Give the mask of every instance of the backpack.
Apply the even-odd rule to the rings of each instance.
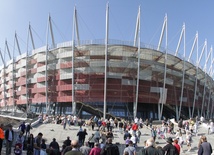
[[[176,148],[175,147],[173,148],[174,147],[170,148],[166,154],[167,155],[178,155],[178,152]]]
[[[136,134],[139,138],[141,135],[141,131],[139,130],[137,130]]]
[[[148,148],[143,148],[139,151],[139,155],[148,155],[149,151],[148,153]],[[153,149],[154,153],[153,151],[154,155],[163,155],[163,151],[159,150],[161,149],[156,149],[155,147],[155,152]]]
[[[139,155],[147,155],[148,154],[146,148],[142,148],[139,153]]]
[[[118,146],[113,144],[108,145],[106,146],[103,154],[101,155],[120,155]]]

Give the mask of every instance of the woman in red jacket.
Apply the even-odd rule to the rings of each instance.
[[[179,155],[180,153],[180,145],[178,144],[178,140],[176,138],[173,142],[173,144],[177,150],[178,152]]]

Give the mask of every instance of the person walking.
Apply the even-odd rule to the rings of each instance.
[[[89,154],[91,150],[91,148],[87,145],[89,145],[88,142],[85,142],[83,146],[80,147],[80,151],[81,151],[83,155],[89,155]]]
[[[112,140],[113,139],[109,138],[108,137],[106,145],[102,148],[101,155],[120,155],[118,146],[114,144],[112,144]]]
[[[152,128],[153,118],[150,118],[149,121],[150,128]]]
[[[135,134],[132,134],[132,138],[131,136],[130,141],[134,142],[133,143],[133,146],[136,147],[137,145],[137,138]]]
[[[65,130],[66,129],[67,121],[67,117],[65,116],[63,120],[63,129]]]
[[[90,148],[93,148],[95,143],[96,141],[97,143],[95,135],[92,133],[93,134],[89,137],[88,142]]]
[[[40,134],[39,132],[36,138],[35,136],[34,143],[34,155],[40,155],[41,145],[42,141],[42,137],[43,135],[40,131]]]
[[[49,148],[53,150],[53,152],[56,152],[54,153],[59,154],[60,150],[59,144],[58,143],[54,137],[51,143],[50,142]]]
[[[10,155],[11,153],[11,149],[14,138],[14,132],[12,128],[12,125],[10,124],[7,126],[9,127],[5,132],[6,147],[6,155]]]
[[[186,142],[188,149],[189,152],[191,149],[192,138],[191,131],[187,131],[186,134]]]
[[[40,154],[45,153],[48,149],[47,150],[47,145],[45,139],[42,139],[41,145]],[[54,151],[50,149],[51,151],[55,153]]]
[[[138,124],[136,122],[131,126],[133,127],[131,127],[134,134],[136,134],[136,132],[138,129]]]
[[[127,128],[124,132],[124,137],[123,135],[124,140],[126,140],[128,136],[129,138],[130,139],[132,135],[128,132],[128,130]]]
[[[83,142],[85,139],[85,133],[82,129],[81,127],[77,134],[79,143],[80,146],[84,144],[84,142]]]
[[[27,155],[33,155],[34,139],[34,138],[33,134],[30,134],[27,139]]]
[[[153,138],[154,142],[155,142],[157,134],[156,127],[152,127],[151,130],[151,137]]]
[[[101,151],[101,148],[99,147],[99,143],[96,142],[94,146],[94,148],[92,148],[89,154],[90,155],[100,155]]]
[[[1,155],[3,141],[5,137],[4,136],[4,130],[3,129],[4,125],[2,123],[0,126],[0,153]]]
[[[19,130],[21,130],[24,135],[26,128],[25,121],[23,121],[21,125],[20,123]]]
[[[99,129],[97,129],[94,134],[96,142],[100,143],[99,142],[100,138],[101,137]]]
[[[133,143],[134,142],[130,141],[129,142],[128,148],[127,146],[124,150],[124,155],[126,151],[127,152],[128,152],[129,155],[136,155],[136,149],[133,145]]]
[[[210,143],[206,141],[208,140],[207,139],[206,136],[202,136],[200,139],[201,143],[199,147],[198,154],[199,155],[211,155],[212,153],[212,147]]]
[[[72,148],[73,149],[65,153],[65,155],[82,155],[82,153],[79,149],[78,145],[78,141],[76,140],[72,140],[71,144]]]
[[[30,134],[30,130],[32,129],[31,123],[28,123],[26,126],[26,136],[27,138]]]
[[[23,150],[24,145],[23,147],[24,144],[24,139],[25,141],[24,133],[21,131],[19,135],[18,135],[16,139],[15,144],[18,145],[21,150],[22,152]]]
[[[168,137],[167,139],[167,143],[163,148],[163,149],[165,153],[165,155],[178,155],[178,152],[176,148],[172,143],[173,141],[171,137]]]
[[[137,143],[140,143],[141,132],[139,128],[136,133],[137,139]]]
[[[178,140],[176,138],[173,143],[173,144],[177,150],[178,154],[179,155],[180,155],[180,150],[181,148],[179,144],[178,145]]]
[[[66,140],[63,142],[65,145],[66,146],[70,146],[71,145],[71,141],[69,135]]]
[[[83,144],[85,143],[85,139],[88,134],[86,129],[84,129],[83,131],[84,135],[83,133],[82,145]]]
[[[146,145],[145,143],[146,146],[142,149],[139,151],[139,155],[159,155],[158,150],[158,149],[154,147],[154,143],[155,143],[153,138],[149,138],[151,139],[146,140]]]

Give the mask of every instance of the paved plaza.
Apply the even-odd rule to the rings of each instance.
[[[78,131],[79,131],[79,126],[66,126],[66,129],[63,129],[63,126],[60,124],[54,124],[49,123],[45,124],[40,124],[34,127],[33,126],[32,132],[35,136],[40,132],[44,133],[43,134],[43,138],[46,139],[46,144],[49,145],[53,138],[56,138],[56,141],[60,144],[58,145],[62,146],[63,142],[68,136],[72,139],[77,139],[78,137],[76,136]],[[214,149],[214,134],[209,134],[208,136],[208,130],[205,124],[199,126],[199,132],[198,136],[193,136],[193,140],[192,147],[191,151],[187,152],[187,147],[184,143],[183,149],[183,153],[182,151],[181,155],[193,155],[197,154],[197,152],[198,148],[197,148],[200,136],[202,135],[206,135],[208,140],[211,144]],[[114,129],[114,138],[113,142],[118,144],[120,151],[121,155],[125,147],[122,133],[120,133],[118,129]],[[144,141],[150,138],[150,130],[145,127],[144,127],[140,129],[140,130],[142,134],[141,137],[140,142],[137,147],[137,151],[139,151],[141,147],[142,149],[143,143]],[[92,131],[90,126],[85,127],[84,125],[82,129],[87,129],[88,136],[87,134],[86,140],[88,140],[89,136],[92,136],[90,135],[96,131]],[[157,139],[156,141],[156,145],[158,146],[162,146],[166,145],[166,141],[163,139]],[[173,139],[175,135],[172,135],[168,134],[169,137],[170,135]],[[183,135],[184,140],[185,139],[185,135]],[[3,152],[6,151],[4,147]],[[177,126],[176,128],[175,126],[175,132],[176,130]],[[24,150],[24,155],[26,154]]]

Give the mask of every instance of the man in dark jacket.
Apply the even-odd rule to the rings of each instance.
[[[112,144],[112,139],[110,138],[108,138],[106,145],[103,147],[100,154],[103,155],[120,155],[118,146],[114,144]]]
[[[155,139],[151,138],[147,140],[146,143],[146,147],[142,149],[139,151],[139,155],[159,155],[158,151],[154,146],[154,140]]]
[[[8,128],[5,133],[6,147],[6,155],[12,154],[11,153],[11,149],[14,138],[14,132],[12,128],[12,125],[10,124],[9,123]]]
[[[26,128],[25,121],[23,121],[21,125],[20,124],[19,128],[22,132],[24,135]]]
[[[178,125],[179,129],[182,129],[183,125],[183,121],[181,117],[179,121],[178,120]]]
[[[37,133],[39,134],[35,137],[34,142],[34,155],[40,155],[41,146],[42,140],[42,136],[44,135],[40,132],[41,133]]]
[[[171,137],[169,137],[168,139],[167,137],[167,141],[168,145],[167,143],[163,148],[163,150],[166,154],[167,155],[178,155],[178,152],[174,145],[172,143],[173,141]]]
[[[50,143],[49,148],[53,150],[55,151],[53,152],[59,153],[60,152],[60,148],[58,143],[55,138],[52,139],[54,140]]]
[[[202,136],[200,139],[201,141],[201,145],[199,146],[198,155],[211,155],[212,153],[212,147],[210,143],[206,141],[208,140],[207,139],[206,136]]]
[[[82,129],[81,127],[78,133],[77,132],[78,139],[80,146],[84,144],[85,137],[85,133]]]
[[[28,125],[27,123],[26,130],[26,136],[27,138],[30,134],[30,130],[32,129],[31,123],[29,123]]]
[[[63,142],[65,145],[66,146],[70,146],[71,145],[71,141],[69,135],[66,140]]]
[[[127,138],[127,137],[131,138],[131,134],[127,131],[129,130],[125,130],[124,136],[124,140],[128,139]]]

